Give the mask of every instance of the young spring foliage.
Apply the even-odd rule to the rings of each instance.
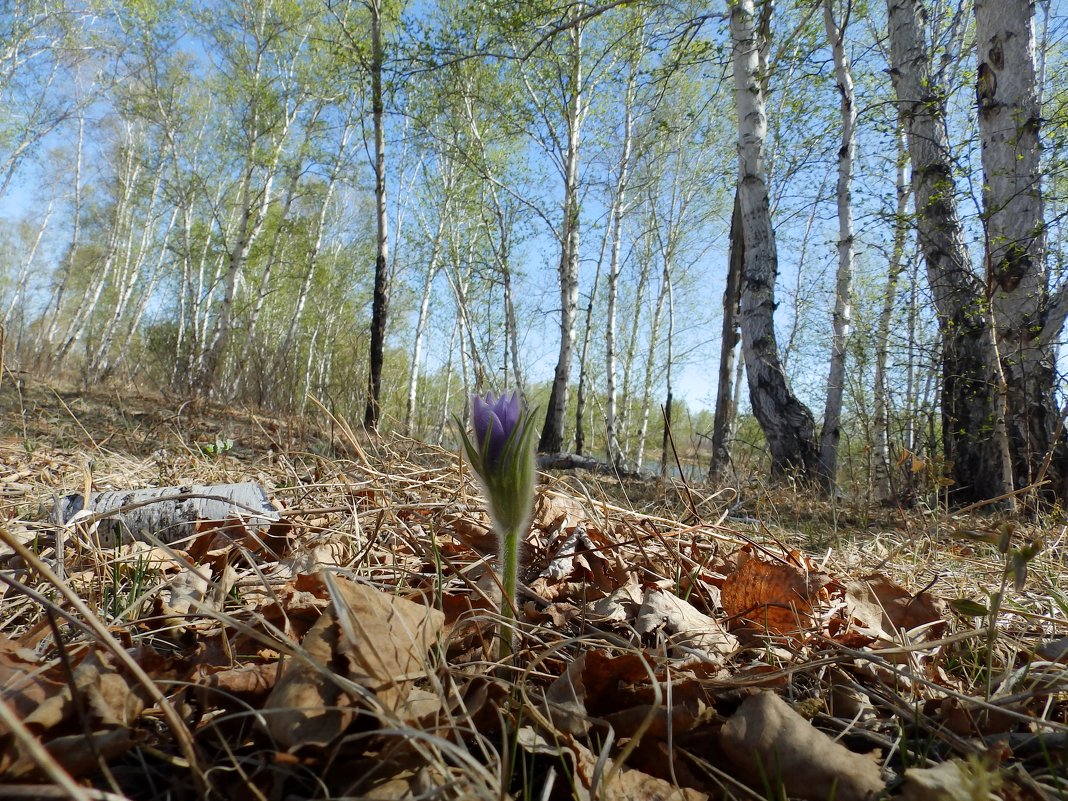
[[[510,396],[495,397],[493,393],[472,396],[471,416],[474,439],[461,427],[460,431],[468,461],[483,486],[493,525],[499,541],[499,566],[502,589],[501,614],[506,623],[514,617],[520,541],[529,525],[531,513],[535,475],[533,448],[534,425],[532,412],[523,413],[517,394],[513,392]],[[512,635],[502,632],[500,656],[510,655]]]

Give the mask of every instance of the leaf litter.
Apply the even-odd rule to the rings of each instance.
[[[233,438],[236,448],[201,449],[192,430],[143,437],[140,453],[93,450],[91,467],[78,448],[27,447],[26,439],[0,438],[0,744],[0,797],[214,798],[817,799],[1039,799],[1064,797],[1068,730],[1067,598],[1061,589],[1064,532],[1046,525],[1048,542],[1022,594],[1008,594],[991,621],[991,593],[1005,587],[1006,560],[982,542],[962,551],[950,515],[872,533],[862,549],[840,542],[841,558],[820,560],[787,543],[789,527],[750,511],[736,524],[710,499],[705,520],[693,517],[700,488],[689,486],[686,506],[671,510],[671,485],[659,485],[660,504],[634,500],[647,486],[615,487],[593,476],[542,475],[531,530],[523,545],[517,653],[508,664],[493,661],[498,588],[492,564],[496,547],[477,489],[457,455],[401,438],[371,440],[332,419],[334,433],[305,450],[275,448],[281,425],[256,425],[200,433],[205,442]],[[55,515],[59,497],[144,492],[181,484],[212,488],[214,498],[251,482],[262,488],[277,513],[201,515],[179,540],[158,531],[100,537],[103,516]],[[932,559],[941,559],[939,580],[925,582]]]

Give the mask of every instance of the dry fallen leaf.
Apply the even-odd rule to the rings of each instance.
[[[937,636],[945,626],[929,625],[940,622],[945,623],[944,604],[928,593],[924,592],[914,595],[883,576],[868,576],[861,580],[849,582],[845,585],[847,621],[863,635],[892,642],[900,640],[899,633],[927,625],[925,637]]]
[[[586,520],[588,516],[580,502],[572,496],[539,487],[536,494],[532,518],[532,524],[536,527],[545,531],[560,529],[570,532],[580,522]]]
[[[600,773],[601,785],[593,787],[593,778],[597,774],[598,756],[573,738],[563,738],[574,755],[576,772],[573,788],[576,798],[585,801],[595,798],[601,801],[707,801],[707,795],[694,789],[676,786],[662,779],[651,776],[638,770],[623,768],[611,775],[610,769]]]
[[[545,698],[550,718],[557,729],[573,735],[580,736],[587,734],[591,726],[585,704],[586,690],[584,675],[587,653],[582,654],[574,661],[568,664],[567,668],[550,686],[546,692]]]
[[[150,700],[147,690],[119,672],[110,653],[93,650],[89,652],[73,669],[74,690],[67,681],[59,683],[36,677],[37,690],[48,689],[48,694],[23,719],[23,723],[38,735],[46,747],[64,766],[70,775],[78,776],[98,768],[99,761],[94,748],[105,758],[116,757],[143,739],[143,735],[131,730]],[[16,744],[0,756],[0,770],[6,779],[35,775],[39,768],[38,761]],[[148,672],[162,680],[172,673],[168,662],[150,649],[138,648],[130,653]],[[90,728],[88,740],[85,732],[67,734],[79,714],[79,705],[87,713],[83,723]],[[15,701],[15,708],[19,710],[18,697],[4,690],[4,703]],[[26,698],[27,687],[23,687],[21,698]],[[75,704],[74,691],[78,693],[79,704]]]
[[[275,686],[280,668],[278,661],[265,664],[255,664],[239,666],[210,673],[200,682],[203,686],[219,692],[245,700],[263,697]]]
[[[560,760],[560,766],[545,772],[543,781],[551,776],[556,786],[565,782],[571,798],[582,801],[706,801],[707,795],[690,788],[677,787],[669,782],[634,769],[624,768],[615,772],[610,766],[599,765],[598,756],[568,734],[555,733],[551,741],[528,726],[519,729],[516,735],[516,744],[529,754],[536,754],[548,760]],[[534,798],[546,794],[546,785],[535,787]]]
[[[284,751],[306,744],[322,745],[332,741],[351,721],[355,712],[350,707],[354,702],[332,676],[339,675],[373,692],[384,709],[409,717],[427,713],[421,697],[418,710],[405,710],[412,680],[425,674],[426,655],[440,633],[445,618],[440,611],[343,579],[323,574],[333,602],[305,636],[301,644],[310,661],[290,659],[264,707],[268,730]]]
[[[721,598],[722,606],[729,617],[746,619],[774,634],[787,634],[808,628],[812,622],[812,612],[820,590],[828,581],[828,577],[791,565],[766,561],[752,556],[744,561],[738,570],[727,576],[723,583]]]
[[[900,789],[899,801],[989,801],[995,801],[994,792],[999,784],[997,773],[976,761],[949,760],[930,768],[910,768],[905,771],[904,782]]]
[[[669,639],[672,648],[689,648],[691,655],[694,650],[713,661],[719,661],[738,650],[738,640],[724,629],[718,621],[702,613],[689,603],[668,592],[657,589],[647,591],[634,623],[635,630],[642,635],[661,630]]]
[[[628,686],[648,681],[651,671],[648,662],[640,653],[629,653],[614,657],[598,650],[589,650],[581,653],[553,683],[545,694],[550,716],[559,728],[575,734],[585,734],[590,728],[589,718],[616,711],[621,708],[620,695]]]
[[[0,685],[3,702],[13,707],[16,713],[20,718],[33,711],[47,698],[63,687],[61,683],[53,681],[40,675],[40,663],[33,651],[23,647],[17,642],[0,635]],[[0,723],[0,736],[6,731]]]
[[[631,620],[636,616],[643,603],[643,595],[640,585],[635,576],[631,575],[626,583],[617,588],[606,597],[601,599],[589,606],[590,618],[605,623],[620,623]]]
[[[720,733],[720,742],[725,753],[754,787],[761,787],[764,780],[783,786],[787,796],[814,801],[823,801],[832,797],[837,801],[867,801],[883,791],[884,785],[879,767],[871,758],[854,753],[814,727],[773,692],[760,692],[746,699],[724,725]]]
[[[180,629],[190,625],[189,617],[200,615],[206,612],[221,610],[227,595],[236,579],[235,571],[228,565],[224,566],[222,573],[216,581],[212,581],[213,568],[209,565],[203,564],[193,569],[185,569],[169,582],[157,596],[155,614],[163,618],[167,625]]]
[[[557,549],[553,559],[540,575],[551,581],[559,581],[574,574],[578,554],[593,551],[596,547],[587,534],[585,526],[580,523],[567,535]]]

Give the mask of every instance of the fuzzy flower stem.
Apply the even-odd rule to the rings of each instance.
[[[513,651],[515,633],[513,624],[515,613],[514,604],[516,600],[519,559],[520,532],[516,530],[497,532],[501,545],[500,549],[501,581],[503,591],[500,612],[502,623],[499,656],[502,660],[510,657]]]

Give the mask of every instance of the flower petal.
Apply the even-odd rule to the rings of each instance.
[[[471,399],[472,421],[472,425],[476,438],[476,442],[480,448],[485,439],[492,412],[490,405],[480,395],[472,395]]]

